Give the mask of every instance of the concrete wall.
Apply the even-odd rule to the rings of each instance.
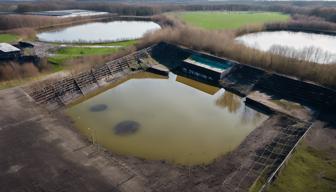
[[[25,88],[25,90],[37,103],[42,104],[48,104],[52,108],[57,108],[70,102],[75,98],[84,95],[89,92],[113,80],[118,78],[126,73],[129,73],[135,70],[144,70],[143,66],[138,63],[141,57],[142,58],[148,57],[151,50],[151,47],[146,49],[141,50],[134,53],[118,59],[107,63],[101,66],[95,67],[88,71],[83,72],[75,75],[66,77],[55,81],[49,82],[45,81],[30,87]]]

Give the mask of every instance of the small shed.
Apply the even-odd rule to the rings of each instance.
[[[20,41],[18,44],[18,46],[14,45],[17,47],[21,49],[30,48],[34,48],[34,47],[33,43],[24,41]]]
[[[21,52],[21,50],[16,47],[13,46],[7,43],[0,43],[0,59],[3,60],[10,59],[14,59],[20,56]]]

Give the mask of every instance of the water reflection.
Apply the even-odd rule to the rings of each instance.
[[[259,122],[264,116],[264,114],[260,113],[249,107],[245,106],[244,106],[241,119],[242,123],[243,124],[247,124],[252,122],[254,124]]]
[[[91,23],[69,27],[59,30],[44,32],[37,34],[38,39],[42,41],[51,42],[63,42],[67,43],[82,42],[86,42],[90,43],[95,42],[108,42],[125,40],[136,39],[140,38],[147,32],[160,29],[159,25],[153,22],[143,21],[115,21],[111,22],[106,22],[108,23],[100,22]]]
[[[170,73],[168,79],[153,78],[158,76],[147,73],[140,73],[132,78],[108,90],[69,108],[67,112],[74,120],[78,128],[91,139],[93,134],[97,141],[114,152],[125,155],[130,155],[153,160],[164,160],[178,164],[189,165],[205,164],[210,163],[217,157],[235,149],[250,132],[268,117],[246,106],[240,98],[224,90]],[[103,103],[108,105],[108,109],[99,113],[94,113],[89,110],[90,106]]]
[[[214,95],[216,93],[220,90],[220,88],[213,86],[207,84],[201,83],[192,79],[187,78],[182,76],[177,76],[176,79],[176,81],[181,83],[183,84],[199,90],[210,95]]]
[[[261,32],[249,34],[241,36],[236,39],[237,41],[246,45],[246,46],[254,48],[263,51],[268,51],[276,54],[285,56],[319,63],[323,64],[330,63],[336,63],[336,37],[329,35],[317,34],[301,32],[279,31],[273,32]]]
[[[237,112],[238,109],[240,109],[242,102],[240,97],[230,92],[225,91],[216,101],[216,105],[220,107],[225,108],[230,112],[233,113]]]
[[[227,91],[222,91],[224,92],[219,94],[221,95],[216,99],[215,103],[217,106],[227,110],[231,113],[235,113],[241,115],[241,123],[243,124],[247,124],[251,122],[257,123],[264,115],[247,106],[246,106],[241,97],[232,93]]]

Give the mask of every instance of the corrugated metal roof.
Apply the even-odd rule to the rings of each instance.
[[[14,52],[19,51],[21,50],[7,43],[0,43],[0,51],[5,52]]]

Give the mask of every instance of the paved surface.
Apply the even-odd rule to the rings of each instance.
[[[134,175],[122,170],[119,165],[109,165],[107,160],[101,156],[95,155],[96,148],[91,146],[72,131],[63,126],[67,122],[61,122],[48,113],[33,104],[21,89],[16,88],[0,91],[0,167],[0,192],[76,192],[97,191],[101,192],[126,191],[144,191],[145,188],[139,183]]]

